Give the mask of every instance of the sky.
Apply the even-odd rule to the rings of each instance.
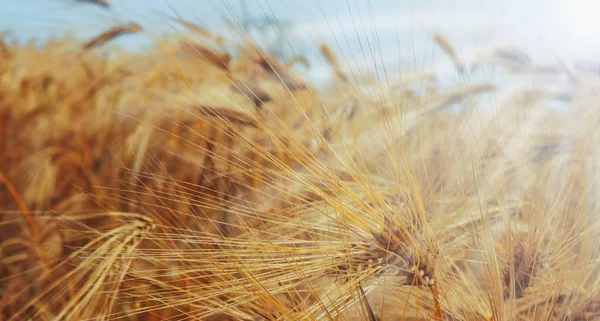
[[[461,57],[472,60],[481,46],[513,45],[529,52],[538,59],[553,59],[553,51],[567,61],[582,59],[599,61],[600,54],[600,0],[405,0],[400,1],[366,0],[110,0],[110,10],[79,0],[19,0],[0,7],[0,29],[22,43],[33,40],[40,42],[69,33],[80,38],[90,38],[116,24],[131,22],[141,23],[147,33],[143,35],[134,35],[121,38],[118,43],[129,50],[142,50],[153,43],[152,35],[166,35],[176,32],[164,15],[176,15],[217,32],[225,32],[225,19],[247,20],[257,24],[265,21],[267,16],[275,16],[281,24],[289,24],[288,39],[293,45],[293,51],[316,59],[319,44],[325,42],[347,59],[353,62],[353,68],[368,68],[374,55],[385,64],[394,67],[411,61],[417,69],[435,69],[439,72],[450,72],[452,67],[434,47],[430,37],[433,32],[443,33],[458,50]],[[318,78],[328,73],[322,70],[323,61],[317,61],[311,76]]]

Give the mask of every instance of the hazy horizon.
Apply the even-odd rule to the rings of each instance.
[[[592,7],[592,1],[576,0],[566,3],[560,0],[498,1],[459,0],[442,6],[434,1],[314,0],[306,1],[224,0],[208,1],[186,0],[142,0],[112,1],[109,9],[88,2],[75,0],[26,0],[3,7],[0,17],[0,30],[9,31],[20,43],[34,40],[41,42],[70,33],[79,38],[90,38],[116,24],[136,22],[142,25],[147,33],[143,35],[131,35],[120,38],[117,43],[129,50],[143,50],[153,43],[151,35],[164,36],[175,33],[173,23],[164,15],[179,16],[216,32],[224,32],[224,19],[233,19],[263,22],[268,17],[276,17],[279,23],[291,26],[286,33],[289,43],[283,45],[311,59],[314,67],[308,72],[313,79],[324,79],[329,73],[318,53],[318,44],[327,43],[354,69],[373,69],[375,65],[398,70],[401,64],[409,62],[415,69],[434,70],[439,74],[452,73],[452,66],[444,55],[436,53],[431,37],[432,32],[439,32],[446,36],[465,60],[473,60],[481,46],[511,45],[531,53],[537,61],[554,60],[557,55],[568,62],[584,59],[597,61],[600,56],[600,24],[593,14],[600,6]]]

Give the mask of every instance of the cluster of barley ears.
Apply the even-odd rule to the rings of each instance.
[[[190,22],[178,21],[190,29],[192,36],[163,40],[154,51],[108,57],[99,46],[123,32],[141,32],[139,24],[116,27],[89,41],[62,40],[49,43],[40,50],[0,42],[0,320],[567,320],[600,320],[600,286],[598,279],[598,168],[599,135],[598,74],[585,67],[538,66],[516,49],[499,48],[471,63],[463,62],[446,39],[438,35],[433,38],[457,66],[457,86],[440,86],[432,73],[414,71],[395,74],[380,67],[374,54],[374,74],[358,75],[326,45],[320,47],[336,80],[332,87],[317,90],[291,70],[302,57],[284,61],[262,50],[243,30],[235,41],[214,35]],[[470,69],[492,66],[515,77],[530,77],[530,84],[499,97],[494,84],[469,82]],[[547,108],[560,103],[561,110]],[[486,101],[493,110],[481,108]]]

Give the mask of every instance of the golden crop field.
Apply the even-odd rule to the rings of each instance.
[[[451,42],[439,33],[430,38],[453,62],[458,84],[442,85],[435,73],[416,70],[394,73],[382,68],[369,75],[351,71],[333,43],[319,47],[334,82],[318,87],[296,70],[311,67],[305,56],[284,59],[260,46],[242,27],[237,41],[190,21],[175,19],[187,32],[160,39],[154,49],[132,54],[110,44],[124,33],[145,33],[140,24],[108,25],[105,32],[92,39],[58,38],[39,47],[0,40],[0,321],[39,320],[466,320],[600,320],[599,239],[600,72],[594,63],[541,65],[519,48],[500,47],[481,55],[476,62],[465,62]],[[468,72],[492,64],[510,76],[527,75],[537,80],[527,86],[515,87],[500,101],[495,83],[469,80]],[[492,100],[495,110],[480,109],[481,100]]]

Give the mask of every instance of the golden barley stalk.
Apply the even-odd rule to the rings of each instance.
[[[600,231],[595,217],[597,185],[598,108],[584,78],[561,91],[535,90],[514,93],[493,116],[481,112],[477,98],[497,89],[488,83],[440,89],[431,73],[414,72],[397,77],[373,64],[377,75],[361,89],[341,84],[325,95],[297,79],[290,69],[296,59],[280,60],[263,51],[244,29],[238,56],[205,43],[181,56],[182,39],[166,42],[156,51],[109,60],[99,55],[71,53],[72,43],[51,43],[40,52],[26,48],[4,46],[6,68],[0,69],[1,162],[7,191],[0,190],[3,205],[0,227],[7,239],[0,240],[0,271],[9,275],[0,279],[0,315],[7,319],[204,320],[563,320],[576,317],[593,319],[600,285],[593,280],[599,270],[595,243]],[[321,50],[342,84],[352,75],[326,45]],[[82,45],[83,51],[103,44],[130,27],[116,27]],[[506,53],[509,71],[539,73],[535,68],[513,69],[531,64],[527,59]],[[549,99],[559,99],[573,108],[566,116],[539,107]],[[464,64],[446,38],[434,38],[462,73]],[[461,105],[460,113],[450,111],[452,105]],[[428,91],[418,90],[424,81]]]

